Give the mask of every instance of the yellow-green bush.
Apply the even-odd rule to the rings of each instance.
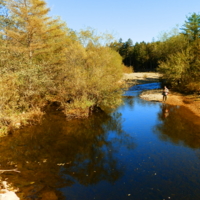
[[[5,28],[0,34],[0,70],[1,74],[0,81],[0,131],[4,133],[14,128],[32,123],[41,119],[43,106],[50,102],[59,102],[65,114],[73,117],[88,116],[90,110],[95,106],[106,107],[114,107],[121,102],[121,91],[118,82],[122,77],[122,59],[119,54],[108,47],[100,44],[101,36],[94,36],[90,30],[82,31],[84,38],[71,31],[58,19],[52,19],[47,16],[48,10],[44,1],[40,0],[33,1],[27,0],[27,4],[22,1],[8,1],[7,7],[10,12],[10,17],[13,24],[5,24]]]

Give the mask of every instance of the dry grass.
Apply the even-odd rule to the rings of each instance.
[[[39,109],[34,109],[28,112],[19,114],[15,114],[9,117],[3,118],[3,116],[0,120],[0,137],[2,137],[6,136],[10,133],[11,133],[15,130],[28,125],[33,125],[37,124],[42,121],[41,120],[44,114],[44,112],[43,112],[38,108]]]
[[[123,66],[123,72],[129,74],[133,73],[134,71],[132,66],[128,67],[127,66]]]

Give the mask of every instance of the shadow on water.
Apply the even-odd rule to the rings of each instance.
[[[164,199],[187,200],[195,200],[200,198],[200,126],[198,119],[192,113],[183,107],[173,106],[154,102],[150,102],[140,99],[139,95],[141,91],[151,89],[156,89],[160,87],[160,83],[153,83],[134,86],[124,93],[124,104],[118,108],[110,115],[100,112],[95,114],[88,119],[66,121],[64,116],[60,112],[52,111],[47,114],[40,125],[35,126],[16,131],[15,134],[0,140],[0,165],[1,170],[6,169],[1,174],[1,179],[5,180],[15,188],[19,189],[17,195],[23,200],[86,200],[90,199],[103,200],[160,200]],[[17,169],[20,173],[13,170]]]
[[[155,126],[154,131],[162,141],[169,141],[177,145],[183,145],[187,147],[194,148],[192,149],[200,148],[200,121],[191,111],[184,107],[176,106],[172,106],[165,104],[161,104],[160,106],[161,108],[159,114],[158,112],[158,117],[161,122]]]
[[[19,196],[23,199],[65,199],[64,195],[57,189],[65,187],[69,187],[78,182],[84,186],[93,185],[101,181],[106,181],[112,184],[124,175],[124,170],[119,165],[115,155],[119,149],[119,146],[124,145],[130,149],[135,148],[133,138],[122,130],[121,123],[121,114],[117,113],[109,116],[104,113],[99,113],[88,119],[68,121],[67,123],[64,117],[58,112],[50,112],[43,121],[41,125],[27,128],[17,132],[12,136],[0,140],[0,147],[1,169],[11,170],[16,168],[20,173],[10,171],[4,172],[1,176],[11,182],[13,186],[20,189]],[[108,140],[108,134],[113,136]]]

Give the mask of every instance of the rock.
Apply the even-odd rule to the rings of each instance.
[[[3,190],[6,192],[2,194],[0,194],[0,200],[20,200],[20,199],[14,192],[6,190]]]

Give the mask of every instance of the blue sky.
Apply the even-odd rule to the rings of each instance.
[[[200,0],[95,0],[46,0],[48,7],[51,9],[50,16],[60,16],[62,20],[66,22],[68,27],[76,31],[90,27],[94,29],[99,33],[111,33],[118,41],[120,37],[124,42],[131,38],[133,43],[145,41],[146,42],[152,42],[152,39],[157,40],[159,36],[164,32],[168,32],[178,25],[181,27],[188,16],[193,12],[200,13]]]

